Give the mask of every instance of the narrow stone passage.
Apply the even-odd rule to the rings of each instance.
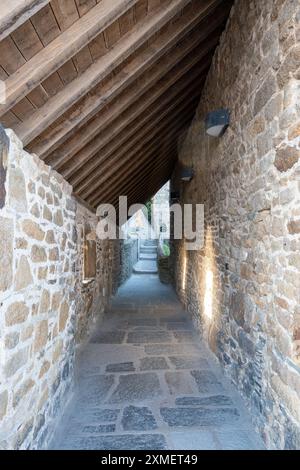
[[[51,448],[56,449],[106,449],[110,450],[153,449],[261,449],[262,444],[252,427],[248,416],[240,400],[222,374],[211,354],[202,343],[171,288],[160,283],[155,275],[135,275],[121,288],[103,322],[96,327],[88,343],[80,351],[77,363],[77,383],[74,397],[63,419]]]

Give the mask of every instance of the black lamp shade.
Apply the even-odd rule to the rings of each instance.
[[[220,109],[210,113],[207,115],[205,123],[206,129],[207,134],[213,137],[221,137],[225,132],[229,125],[230,121],[230,115],[229,110],[225,109]]]
[[[194,172],[192,168],[184,168],[181,173],[181,181],[187,182],[191,181],[194,175]]]

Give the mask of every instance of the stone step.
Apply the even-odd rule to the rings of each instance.
[[[153,246],[157,247],[157,241],[155,240],[148,240],[144,241],[143,245],[146,246]]]
[[[157,274],[157,265],[156,261],[152,260],[141,260],[135,265],[134,269],[134,273],[137,274]]]
[[[140,260],[157,260],[157,254],[155,253],[141,253],[139,257]]]
[[[157,253],[157,248],[155,247],[144,247],[142,246],[140,250],[140,253]]]

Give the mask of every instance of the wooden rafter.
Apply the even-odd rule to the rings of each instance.
[[[152,141],[154,141],[163,130],[168,127],[170,121],[174,120],[174,114],[169,115],[169,113],[159,121],[154,126],[147,129],[145,135],[142,135],[132,147],[131,151],[123,152],[119,154],[114,154],[105,167],[103,172],[104,164],[101,168],[99,172],[93,174],[89,179],[89,186],[78,192],[75,185],[74,190],[80,194],[85,198],[88,198],[90,194],[107,181],[123,166],[129,163],[132,158],[132,154],[138,152]],[[188,102],[184,102],[179,105],[174,112],[181,112],[182,110],[190,107],[190,99]],[[177,120],[178,116],[176,116]]]
[[[4,39],[15,30],[46,5],[51,0],[1,0],[0,11],[0,42]]]
[[[184,57],[183,53],[185,48],[185,54],[203,40],[223,22],[225,17],[224,12],[220,10],[189,38],[185,42],[178,44],[193,26],[206,18],[213,10],[214,2],[210,1],[198,6],[198,13],[193,10],[183,17],[151,43],[151,47],[143,50],[124,67],[121,73],[113,77],[103,86],[95,89],[85,98],[79,102],[74,110],[63,119],[61,123],[48,130],[41,136],[37,142],[33,142],[29,149],[44,159],[51,154],[50,158],[56,158],[54,150],[63,144],[70,137],[66,146],[58,149],[57,155],[70,157],[76,153],[100,132],[100,129],[112,119],[126,109],[150,87],[164,75],[164,70],[168,71],[168,67],[172,67]],[[152,67],[152,72],[136,86],[136,81]],[[101,114],[91,122],[87,128],[79,129],[94,117],[97,113]],[[174,45],[177,49],[172,52],[172,57],[167,54]],[[113,101],[118,97],[117,111]],[[215,45],[218,39],[218,34],[215,34]],[[112,110],[107,106],[112,103]],[[119,95],[124,92],[124,98]],[[76,137],[80,135],[80,140]]]
[[[128,111],[121,115],[123,108],[122,98],[113,105],[97,119],[99,134],[93,137],[93,133],[88,127],[83,135],[83,139],[87,140],[87,134],[90,135],[89,139],[93,138],[81,151],[77,153],[73,163],[66,172],[66,176],[70,175],[78,168],[82,167],[83,163],[87,162],[109,142],[126,126],[133,120],[142,114],[146,108],[166,90],[176,84],[177,81],[198,62],[202,59],[204,59],[203,65],[199,64],[203,69],[208,68],[211,58],[207,54],[212,51],[216,44],[215,37],[210,38],[205,45],[201,47],[198,43],[200,39],[199,33],[194,42],[192,38],[185,42],[170,55],[161,66],[157,66],[149,76],[143,81],[139,87],[132,88],[124,98],[127,104],[124,109]],[[65,148],[61,148],[60,154],[54,162],[62,161],[64,167],[68,167],[68,162],[73,156],[73,152],[71,149],[71,154],[65,154]],[[120,126],[115,122],[111,122],[111,116],[119,116]],[[156,80],[154,87],[150,88],[147,84],[152,85],[155,79],[156,76]],[[53,160],[51,159],[46,162],[53,164]],[[56,163],[56,167],[60,170],[61,166]],[[75,146],[83,145],[76,142]],[[140,94],[144,91],[144,95]]]
[[[121,139],[120,145],[117,138],[116,144],[112,149],[110,145],[106,146],[109,147],[106,151],[101,153],[92,168],[88,168],[86,173],[80,174],[80,170],[76,177],[70,179],[76,191],[80,192],[90,186],[90,177],[93,173],[94,180],[106,168],[105,162],[106,163],[110,164],[112,158],[116,155],[114,161],[121,160],[123,155],[127,155],[128,160],[133,150],[134,152],[139,146],[139,142],[143,142],[152,129],[156,130],[164,118],[171,114],[178,106],[178,104],[183,102],[187,103],[194,99],[195,95],[199,97],[200,93],[199,84],[196,83],[187,90],[182,89],[184,88],[175,89],[174,94],[172,93],[168,100],[154,108],[153,112],[149,109],[145,109],[145,117],[140,124],[134,127],[134,132],[127,131],[124,136],[124,141]]]
[[[98,35],[102,32],[135,4],[138,0],[103,0],[65,31],[34,56],[12,75],[6,81],[6,104],[0,106],[0,115],[2,115],[11,108],[38,85],[45,80],[70,59]],[[26,139],[21,132],[20,136],[26,145]]]
[[[169,118],[157,133],[156,138],[151,144],[150,148],[146,141],[143,148],[137,149],[131,158],[132,162],[132,165],[126,165],[125,159],[120,166],[120,175],[117,174],[101,186],[95,187],[93,194],[87,198],[93,206],[99,195],[106,197],[111,189],[117,193],[121,190],[127,189],[127,182],[135,173],[140,175],[142,167],[147,164],[148,159],[154,154],[160,151],[161,146],[169,139],[176,139],[177,135],[181,132],[182,126],[186,124],[186,121],[190,120],[194,110],[191,109],[179,119],[172,118],[174,119]],[[110,183],[110,181],[119,177],[119,181],[114,188]],[[120,177],[122,172],[122,178]]]
[[[3,126],[12,128],[22,140],[26,150],[37,155],[66,178],[72,184],[77,200],[92,211],[102,202],[111,203],[119,210],[119,195],[127,195],[129,204],[147,201],[170,176],[177,158],[177,141],[192,120],[213,55],[228,16],[233,0],[64,0],[0,0],[0,79],[5,81],[6,101],[0,108]]]
[[[93,64],[82,74],[66,86],[52,98],[43,106],[31,115],[29,119],[17,126],[16,131],[25,146],[29,143],[77,102],[86,95],[112,72],[116,68],[129,58],[135,51],[162,28],[175,16],[179,13],[182,8],[188,4],[191,0],[174,0],[166,6],[155,9],[147,18],[139,23],[131,30],[111,49],[100,59]]]

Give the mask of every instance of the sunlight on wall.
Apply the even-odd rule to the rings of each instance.
[[[210,320],[212,319],[213,315],[213,290],[214,276],[212,271],[211,270],[207,270],[205,276],[205,285],[204,306],[204,313],[206,317]]]
[[[207,227],[205,235],[205,243],[204,248],[199,257],[198,273],[199,285],[199,301],[201,306],[202,318],[204,328],[207,332],[208,336],[210,335],[211,328],[216,319],[215,317],[217,308],[216,294],[217,290],[216,286],[217,280],[216,274],[217,270],[213,241],[213,232],[211,227]]]
[[[182,280],[182,289],[184,292],[186,288],[186,284],[187,266],[187,257],[186,252],[184,252],[183,263]]]

